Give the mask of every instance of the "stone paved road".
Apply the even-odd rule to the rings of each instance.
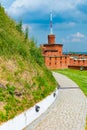
[[[79,88],[73,81],[62,75],[54,72],[53,74],[57,81],[60,85],[62,88],[59,89],[59,94],[54,104],[48,110],[45,114],[33,123],[32,122],[31,126],[26,128],[26,130],[85,130],[85,124],[87,112],[87,99],[84,95],[83,93]]]

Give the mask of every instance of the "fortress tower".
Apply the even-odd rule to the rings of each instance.
[[[42,54],[44,58],[44,62],[47,67],[47,68],[52,69],[57,69],[66,68],[81,69],[83,68],[87,70],[87,55],[85,54],[70,54],[66,55],[68,54],[64,55],[62,52],[62,49],[63,45],[61,44],[56,44],[55,41],[55,35],[53,34],[52,23],[52,11],[50,14],[50,34],[48,36],[48,42],[47,44],[43,44],[41,45],[42,53]]]
[[[48,43],[46,44],[41,45],[42,53],[42,54],[44,58],[45,65],[50,69],[56,69],[63,68],[67,68],[68,61],[68,57],[62,54],[62,49],[63,45],[61,44],[56,44],[55,41],[55,35],[53,34],[53,30],[52,25],[53,27],[52,22],[52,11],[50,14],[50,34],[48,36]]]

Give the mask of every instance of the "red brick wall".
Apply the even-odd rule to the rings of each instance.
[[[87,66],[87,59],[80,59],[83,57],[79,56],[81,57],[78,57],[78,59],[70,58],[69,65],[70,66]]]
[[[61,45],[55,44],[55,45],[49,45],[49,46],[47,46],[45,45],[42,47],[42,53],[43,53],[43,55],[45,55],[45,56],[62,56],[62,46]],[[52,50],[54,50],[52,51]],[[54,52],[53,52],[54,51]]]
[[[66,57],[45,57],[45,65],[50,69],[55,69],[68,68],[68,58]]]
[[[48,44],[55,44],[55,35],[48,35]]]
[[[73,68],[77,69],[78,67],[78,69],[82,66],[84,66],[86,70],[87,66],[87,55],[81,55],[75,54],[63,55],[62,52],[62,44],[55,44],[55,35],[48,35],[48,44],[44,44],[41,46],[42,52],[43,57],[44,55],[44,61],[46,66],[50,69],[59,69],[66,68],[70,67],[68,68]]]

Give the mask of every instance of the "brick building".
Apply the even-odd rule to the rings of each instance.
[[[60,69],[67,68],[82,69],[87,69],[87,55],[79,54],[63,54],[62,49],[63,45],[61,44],[56,44],[55,41],[55,35],[51,34],[49,35],[48,36],[48,43],[46,44],[41,45],[42,53],[42,54],[44,58],[45,66],[46,64],[47,68],[52,69]]]
[[[49,35],[48,36],[48,44],[45,44],[41,45],[42,50],[42,54],[44,57],[44,61],[46,66],[50,69],[54,69],[67,68],[69,63],[68,64],[69,60],[69,56],[65,55],[62,54],[62,49],[63,45],[61,44],[55,44],[55,35],[51,34]]]
[[[63,45],[61,44],[56,44],[55,41],[55,35],[53,34],[52,27],[52,11],[50,14],[50,35],[48,35],[48,43],[46,44],[41,45],[42,53],[42,54],[44,58],[45,66],[46,64],[47,68],[52,69],[60,69],[67,68],[82,69],[80,70],[84,69],[87,69],[87,55],[79,54],[81,55],[77,54],[63,54],[62,49]]]
[[[80,69],[84,69],[87,70],[87,54],[68,54],[69,58],[69,61],[68,68]]]

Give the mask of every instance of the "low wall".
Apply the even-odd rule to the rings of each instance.
[[[80,70],[81,66],[68,66],[68,68],[73,69]],[[83,70],[87,70],[87,66],[83,66]]]
[[[50,105],[54,102],[58,94],[58,90],[56,87],[56,89],[52,94],[48,96],[44,99],[31,108],[26,111],[25,111],[21,114],[10,120],[4,123],[0,126],[0,130],[21,130],[31,123],[33,123],[31,122],[38,118],[41,114],[45,112]],[[37,110],[36,112],[36,107],[39,106],[40,107],[38,112]]]

